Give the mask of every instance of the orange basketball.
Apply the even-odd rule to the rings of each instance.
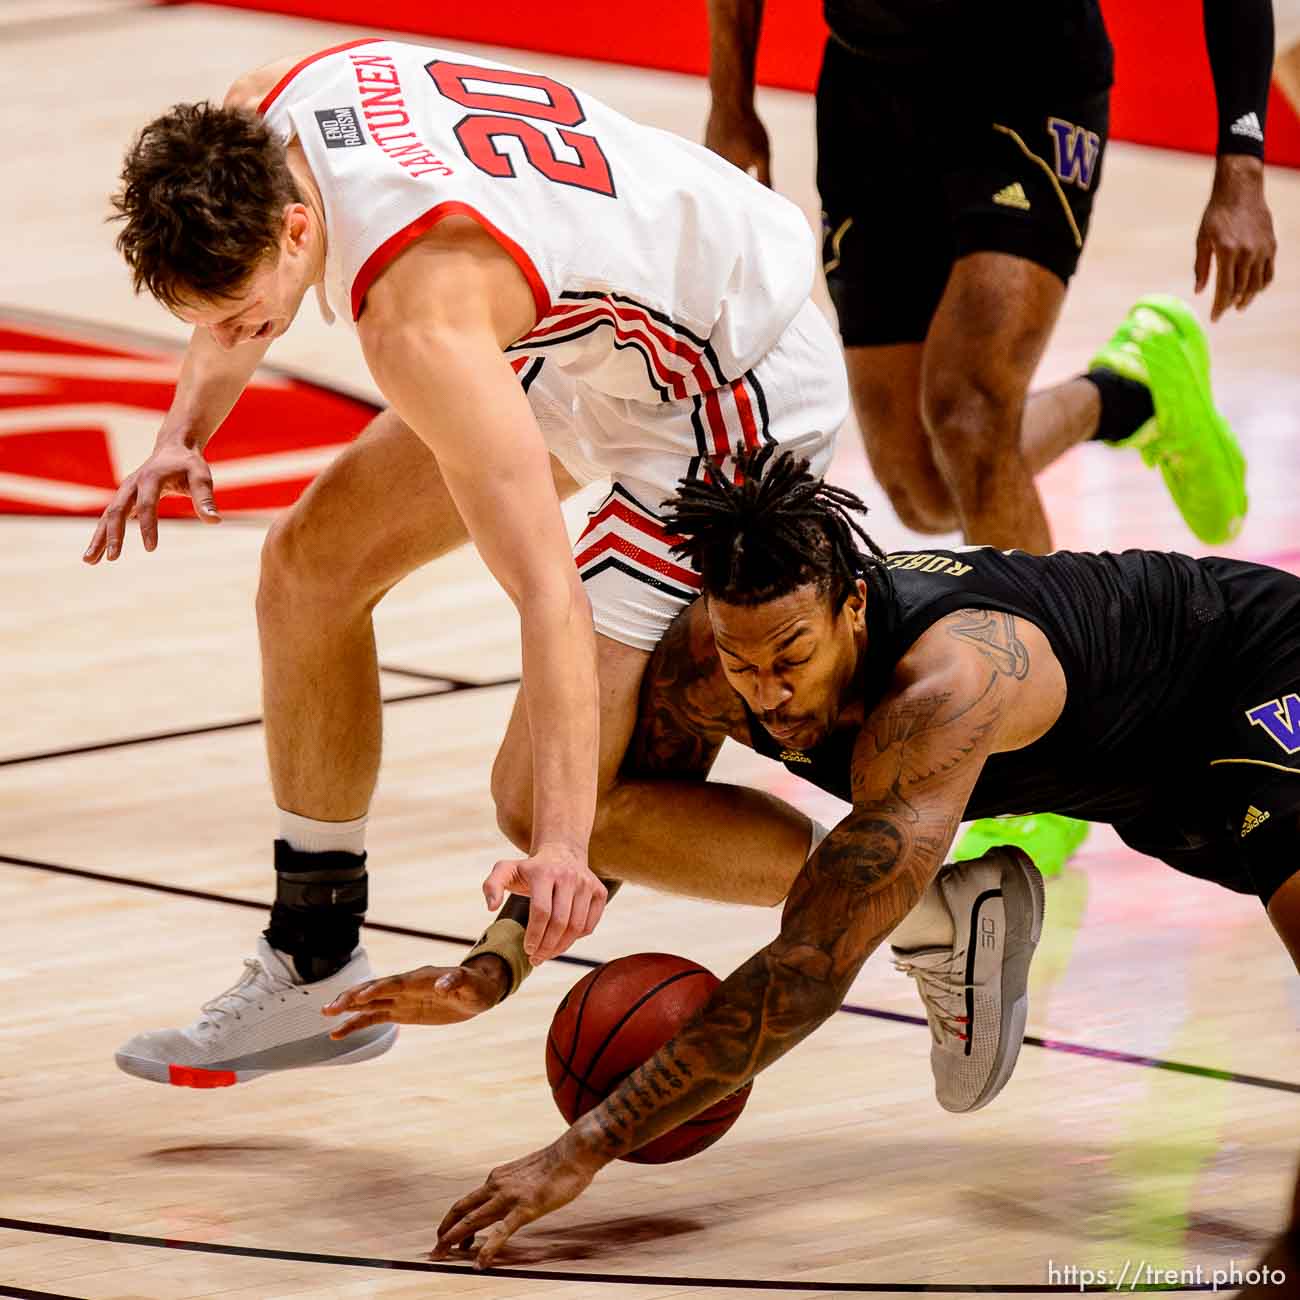
[[[556,1104],[568,1123],[598,1104],[704,1006],[720,982],[710,971],[681,957],[664,954],[637,954],[620,958],[591,971],[570,990],[558,1006],[548,1034],[546,1053],[547,1074]],[[732,1126],[747,1102],[753,1083],[749,1083],[683,1124],[622,1158],[637,1163],[666,1163],[688,1158],[711,1146]]]

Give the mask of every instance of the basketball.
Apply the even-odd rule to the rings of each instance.
[[[569,1124],[599,1103],[703,1007],[721,982],[708,970],[684,958],[668,954],[644,953],[625,956],[591,971],[568,992],[558,1006],[547,1037],[546,1058],[547,1074],[558,1109]],[[688,1159],[714,1144],[735,1122],[747,1102],[753,1083],[749,1083],[669,1132],[621,1158],[632,1162],[658,1164]]]

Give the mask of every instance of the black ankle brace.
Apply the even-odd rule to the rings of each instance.
[[[300,977],[310,983],[331,976],[345,965],[359,941],[361,924],[368,902],[367,855],[333,851],[315,853],[295,850],[284,840],[275,841],[276,897],[265,937],[272,947],[291,956]]]

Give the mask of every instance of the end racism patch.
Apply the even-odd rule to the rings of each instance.
[[[329,148],[346,148],[363,146],[368,143],[355,108],[348,106],[315,111],[315,116],[325,144]]]

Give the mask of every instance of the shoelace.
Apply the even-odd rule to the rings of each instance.
[[[202,1012],[213,1021],[233,1013],[238,1019],[241,1007],[251,1006],[260,999],[278,993],[278,986],[282,984],[287,988],[292,986],[277,980],[257,958],[245,958],[244,963],[245,971],[236,982],[227,990],[201,1005]]]
[[[947,949],[932,953],[895,954],[893,964],[898,971],[915,980],[926,1011],[933,1038],[936,1043],[942,1043],[944,1033],[965,1042],[970,1019],[965,1015],[965,991],[973,986],[955,977],[952,970],[952,956]]]

